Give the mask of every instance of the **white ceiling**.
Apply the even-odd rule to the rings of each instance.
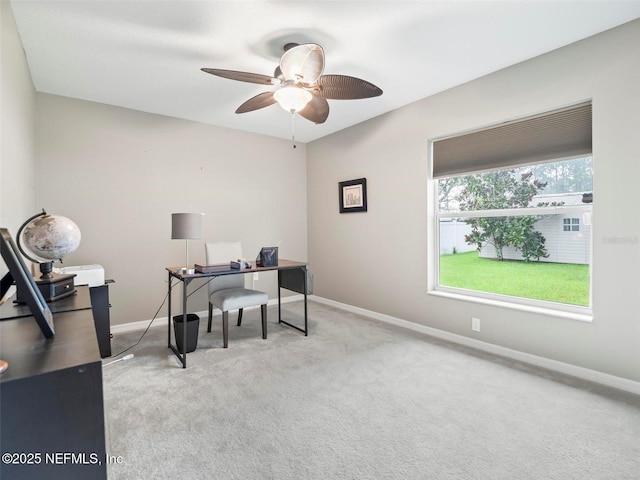
[[[433,94],[544,53],[640,17],[640,0],[539,1],[301,1],[215,1],[11,0],[11,4],[37,92],[50,93],[283,138],[291,138],[291,116],[277,105],[241,115],[233,113],[243,101],[270,88],[216,77],[199,71],[203,67],[230,69],[272,75],[286,42],[322,44],[326,54],[325,72],[354,76],[373,82],[385,92],[373,99],[329,101],[331,112],[326,122],[318,126],[298,116],[295,122],[296,141],[308,142]]]

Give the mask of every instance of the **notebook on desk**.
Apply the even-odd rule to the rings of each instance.
[[[223,272],[227,272],[232,270],[230,263],[226,263],[222,264],[202,265],[195,264],[195,273],[208,273]]]

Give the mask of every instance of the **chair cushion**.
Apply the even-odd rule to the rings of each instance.
[[[268,294],[264,292],[242,288],[232,288],[215,291],[209,297],[209,302],[218,308],[222,311],[229,311],[254,306],[266,304],[268,303]]]

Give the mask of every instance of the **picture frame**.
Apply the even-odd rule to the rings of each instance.
[[[340,213],[367,212],[367,192],[366,177],[357,179],[339,182],[339,201]]]

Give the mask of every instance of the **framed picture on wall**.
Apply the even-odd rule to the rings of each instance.
[[[367,201],[366,178],[361,178],[347,181],[339,182],[339,199],[340,213],[363,212],[367,212]]]

